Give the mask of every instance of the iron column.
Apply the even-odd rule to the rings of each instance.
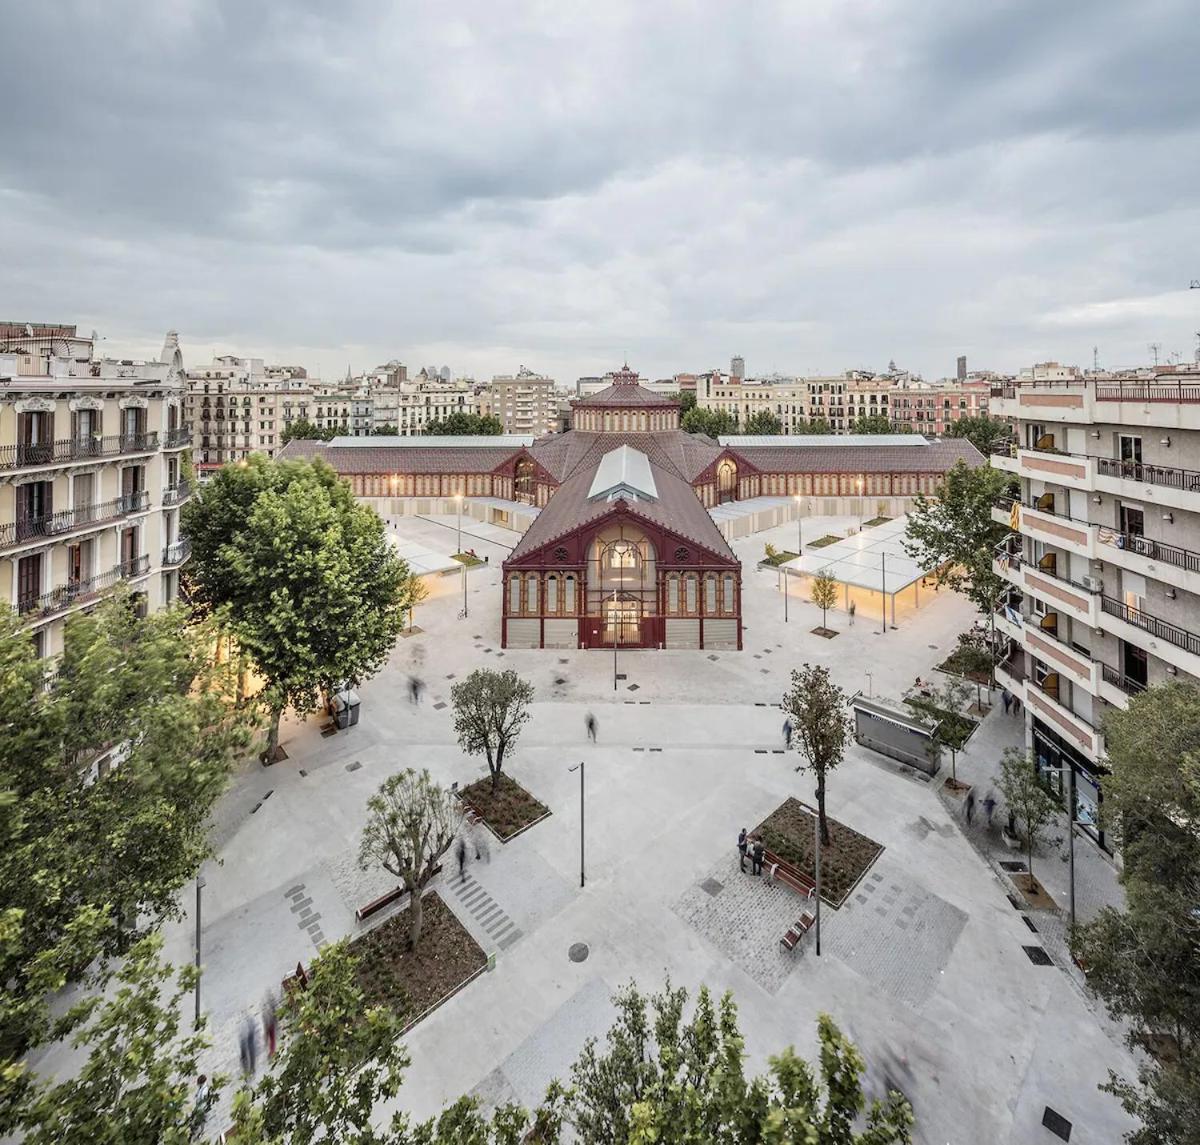
[[[197,977],[195,989],[195,1005],[194,1028],[199,1028],[201,1019],[201,994],[200,989],[201,949],[201,915],[202,891],[207,882],[202,874],[198,874],[196,880],[195,954],[195,965],[197,972]]]
[[[815,871],[815,946],[816,954],[819,958],[821,952],[820,943],[820,929],[821,877],[820,873],[821,851],[820,817],[819,812],[814,815]]]
[[[580,813],[581,817],[580,826],[580,885],[582,889],[585,885],[585,761],[581,761],[577,766],[567,769],[571,772],[578,770],[580,774]]]

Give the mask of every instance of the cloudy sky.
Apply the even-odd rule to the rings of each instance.
[[[303,364],[328,376],[394,358],[487,377],[526,364],[566,381],[628,361],[650,377],[722,365],[741,352],[750,372],[826,372],[896,363],[939,377],[965,352],[972,366],[1012,370],[1038,359],[1117,365],[1149,361],[1149,342],[1192,358],[1200,320],[1200,192],[1200,24],[1194,0],[984,2],[980,0],[794,0],[790,3],[463,2],[450,4],[309,0],[0,0],[6,48],[0,78],[0,319],[71,321],[105,335],[107,352],[156,354],[166,328],[177,327],[190,365],[227,350]]]

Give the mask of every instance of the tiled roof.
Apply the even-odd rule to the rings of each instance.
[[[942,472],[949,470],[959,459],[974,467],[984,463],[983,455],[966,439],[947,439],[929,442],[923,447],[899,446],[880,446],[808,447],[798,444],[747,448],[743,454],[731,443],[730,452],[743,457],[761,472],[862,473]]]
[[[642,518],[731,562],[738,560],[689,483],[669,469],[650,460],[650,466],[658,495],[657,499],[626,502],[630,516]],[[603,500],[589,501],[588,492],[600,462],[599,456],[593,464],[581,467],[560,487],[534,520],[504,564],[518,560],[571,533],[581,526],[597,521],[614,511],[616,503]]]
[[[572,401],[572,407],[646,407],[653,406],[678,408],[678,403],[672,399],[655,393],[637,384],[619,383],[610,386],[590,396]]]
[[[325,443],[293,440],[279,453],[281,459],[318,456],[325,460],[341,475],[405,473],[457,473],[490,472],[521,451],[509,445],[491,446],[482,444],[465,447],[453,446],[409,446],[398,448],[383,445],[347,448]]]

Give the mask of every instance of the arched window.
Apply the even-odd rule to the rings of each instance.
[[[671,614],[678,614],[680,601],[679,582],[679,576],[673,573],[668,579],[668,588],[667,611]]]
[[[733,613],[735,609],[736,596],[735,579],[732,574],[726,574],[723,579],[723,611],[726,613]]]
[[[698,577],[694,574],[689,574],[685,579],[685,605],[687,614],[695,614],[698,610]]]
[[[520,576],[515,574],[509,577],[509,614],[514,615],[519,614],[521,610],[521,583]]]
[[[529,574],[526,579],[526,612],[529,614],[536,614],[539,610],[538,576],[535,574]]]
[[[569,614],[574,614],[576,610],[576,578],[572,575],[568,575],[565,579],[565,611]]]
[[[546,587],[545,612],[551,614],[557,613],[559,608],[559,585],[558,576],[551,575],[547,578]]]
[[[714,615],[717,611],[717,580],[716,575],[710,574],[706,577],[705,586],[705,613]]]
[[[640,554],[636,545],[630,541],[622,540],[611,543],[606,550],[608,567],[614,569],[633,569],[638,567]]]

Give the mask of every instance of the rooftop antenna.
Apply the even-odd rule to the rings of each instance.
[[[1159,364],[1159,354],[1161,350],[1161,343],[1157,342],[1148,343],[1148,348],[1153,358],[1154,364],[1157,368]]]
[[[1098,346],[1094,345],[1093,348],[1093,370],[1097,373],[1099,369],[1098,362]]]

